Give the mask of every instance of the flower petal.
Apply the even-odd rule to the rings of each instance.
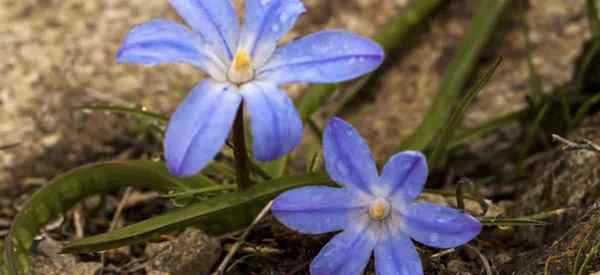
[[[246,17],[240,40],[240,48],[244,49],[250,53],[253,58],[254,67],[258,68],[264,64],[271,56],[275,50],[279,39],[293,27],[299,15],[306,11],[303,3],[299,0],[246,0]]]
[[[353,198],[353,194],[344,188],[336,188],[321,186],[311,186],[288,191],[278,196],[274,201],[272,207],[272,213],[277,219],[288,227],[302,233],[311,234],[320,234],[344,229],[347,225],[349,220],[361,211],[366,209],[365,206],[361,206],[359,202]]]
[[[165,141],[165,156],[170,173],[176,176],[192,176],[201,170],[222,148],[232,125],[242,98],[234,91],[235,87],[210,80],[205,80],[195,87],[178,108],[171,118],[167,129]]]
[[[202,36],[206,42],[213,46],[212,48],[222,61],[232,61],[237,47],[239,36],[239,22],[235,11],[230,0],[170,0],[171,4],[178,13],[191,27],[194,31]]]
[[[129,63],[149,65],[156,65],[166,63],[184,63],[191,64],[209,73],[212,77],[222,80],[225,76],[225,69],[215,57],[211,58],[209,53],[204,49],[201,48],[203,41],[199,35],[191,32],[183,26],[177,23],[165,20],[157,19],[135,27],[129,32],[117,54],[117,61],[120,63]]]
[[[310,275],[361,275],[363,272],[371,256],[373,249],[377,243],[377,238],[370,229],[367,221],[358,226],[353,226],[348,228],[334,237],[323,247],[319,253],[313,260],[310,266]]]
[[[259,77],[273,80],[279,83],[300,82],[325,83],[339,82],[355,78],[375,70],[382,63],[384,56],[383,50],[378,44],[371,40],[348,32],[338,31],[322,31],[307,36],[296,41],[292,42],[277,50],[269,61],[258,73]]]
[[[376,274],[381,275],[422,275],[423,271],[420,257],[417,252],[411,239],[403,233],[396,230],[390,229],[388,226],[384,237],[380,239],[375,249],[375,262]]]
[[[480,233],[482,226],[478,220],[470,215],[448,207],[427,203],[413,203],[406,208],[402,213],[405,222],[401,223],[402,230],[415,240],[426,245],[438,248],[450,248],[462,245],[468,242],[474,238]]]
[[[388,194],[399,194],[404,201],[411,201],[417,198],[421,193],[427,180],[428,172],[427,161],[425,157],[422,153],[414,151],[406,151],[393,155],[384,167],[380,180],[381,184],[386,187]]]
[[[325,165],[329,175],[335,181],[350,188],[357,189],[371,195],[371,186],[377,183],[378,178],[376,166],[369,150],[368,146],[355,129],[349,124],[341,119],[335,117],[330,119],[324,132],[323,148],[324,152]]]
[[[286,154],[298,145],[302,137],[303,127],[299,115],[290,98],[273,83],[261,82],[254,81],[244,85],[241,90],[245,105],[251,113],[251,124],[253,139],[253,151],[256,159],[262,161],[271,161],[279,158]]]

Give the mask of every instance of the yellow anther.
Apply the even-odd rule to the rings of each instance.
[[[389,214],[390,210],[390,207],[388,203],[385,199],[379,198],[372,203],[370,208],[369,209],[369,215],[372,219],[377,220],[382,220],[386,218]]]
[[[238,51],[234,59],[233,63],[233,67],[238,71],[242,71],[249,70],[251,65],[251,61],[250,57],[247,52],[243,51]]]
[[[234,59],[228,72],[228,77],[230,81],[236,83],[241,84],[246,82],[250,80],[254,77],[254,72],[252,66],[251,57],[247,52],[243,50],[239,50],[236,54]]]

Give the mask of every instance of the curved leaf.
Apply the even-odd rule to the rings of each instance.
[[[508,0],[486,0],[484,1],[479,1],[480,5],[476,14],[456,55],[451,62],[439,89],[439,92],[421,124],[402,144],[399,149],[400,151],[409,150],[423,150],[430,146],[436,134],[442,130],[451,114],[453,107],[462,97],[463,88],[471,76],[471,72],[476,68],[481,54],[491,38],[498,23],[502,18],[502,14],[512,1]]]
[[[151,189],[163,193],[174,191],[182,192],[189,189],[184,181],[169,176],[165,166],[161,163],[150,161],[114,161],[112,162],[100,163],[79,167],[52,180],[49,184],[37,191],[23,207],[16,217],[4,244],[4,255],[5,265],[0,259],[0,270],[12,275],[29,274],[31,273],[26,251],[30,249],[34,238],[41,227],[67,210],[83,199],[90,196],[109,192],[128,186]],[[195,178],[186,180],[189,182],[194,181],[198,185]]]
[[[165,214],[110,232],[75,241],[65,246],[63,252],[72,253],[83,253],[99,251],[136,243],[149,239],[161,234],[194,225],[198,226],[208,233],[214,235],[219,235],[243,229],[252,222],[257,213],[272,199],[279,194],[292,188],[312,185],[333,184],[325,173],[312,173],[303,175],[286,177],[260,183],[241,192],[229,193],[200,202],[193,203],[185,207],[173,210]]]

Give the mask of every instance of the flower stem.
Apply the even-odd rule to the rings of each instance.
[[[250,187],[251,183],[249,173],[249,161],[247,153],[245,137],[244,117],[243,116],[244,111],[243,104],[240,104],[234,123],[233,130],[233,136],[234,154],[236,165],[237,183],[240,190],[246,189]]]

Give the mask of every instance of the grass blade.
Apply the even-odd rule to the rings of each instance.
[[[501,58],[494,63],[491,69],[487,71],[469,91],[465,97],[464,96],[450,116],[447,123],[437,136],[437,143],[433,150],[429,161],[435,166],[438,162],[441,156],[445,153],[455,131],[459,126],[462,121],[467,110],[471,105],[473,101],[479,94],[492,77],[502,62]]]
[[[149,219],[114,231],[73,242],[64,247],[64,252],[71,253],[84,253],[105,250],[141,242],[161,234],[194,225],[200,227],[208,234],[219,235],[236,231],[244,228],[251,223],[256,214],[272,199],[279,194],[289,189],[310,185],[321,184],[333,184],[325,173],[311,173],[305,175],[285,177],[257,184],[244,191],[226,194],[189,205]]]
[[[163,164],[150,161],[116,161],[89,165],[80,167],[55,178],[47,185],[37,191],[23,207],[16,217],[4,244],[4,258],[9,275],[31,274],[26,252],[31,247],[34,238],[42,226],[66,211],[83,199],[90,196],[110,192],[128,186],[151,189],[163,193],[167,193],[171,191],[185,191],[188,187],[182,182],[166,174],[166,169]]]
[[[451,113],[453,107],[459,101],[461,93],[471,73],[474,69],[485,46],[492,36],[501,15],[510,2],[509,0],[482,0],[478,11],[457,54],[449,66],[448,72],[441,85],[440,90],[423,122],[415,132],[400,146],[400,150],[423,150],[431,144],[435,136],[443,127]]]

